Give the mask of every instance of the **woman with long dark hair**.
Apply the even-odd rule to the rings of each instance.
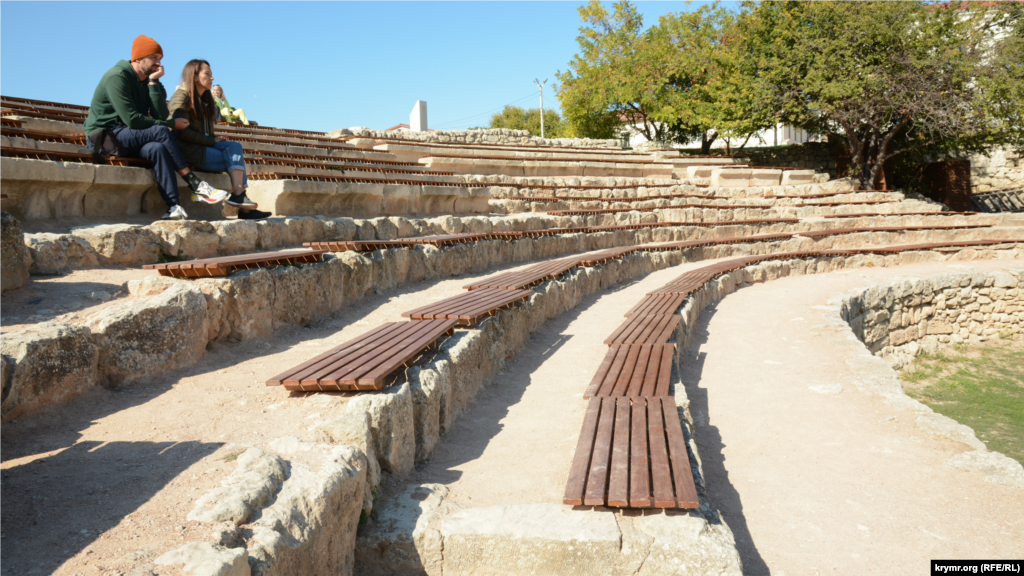
[[[209,64],[206,60],[194,59],[185,64],[182,74],[182,83],[173,95],[168,106],[171,119],[184,118],[190,122],[186,128],[174,131],[178,146],[188,162],[203,171],[229,173],[232,183],[232,190],[226,204],[246,209],[255,208],[256,204],[247,198],[245,192],[248,187],[242,145],[215,134],[216,111],[211,89],[213,85],[213,75]],[[239,214],[244,218],[252,218],[252,215]]]

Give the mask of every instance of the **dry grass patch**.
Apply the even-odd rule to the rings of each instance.
[[[1018,335],[1008,335],[978,347],[957,346],[952,349],[932,354],[924,352],[916,358],[912,367],[899,373],[906,394],[940,413],[974,429],[978,437],[991,450],[1002,453],[1024,463],[1024,340]]]

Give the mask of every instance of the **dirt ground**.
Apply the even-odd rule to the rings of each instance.
[[[748,573],[796,574],[877,572],[920,573],[929,557],[1011,557],[1024,541],[1024,505],[1019,491],[986,483],[979,476],[944,468],[942,461],[966,447],[921,433],[909,417],[856,390],[840,352],[813,330],[821,313],[811,308],[844,290],[923,267],[863,270],[781,280],[740,290],[704,316],[706,330],[696,340],[691,371],[683,375],[699,425],[696,434],[714,502],[736,534]],[[293,330],[265,342],[217,343],[198,364],[116,390],[97,389],[67,404],[2,426],[2,574],[119,574],[189,540],[206,539],[205,528],[184,520],[196,501],[235,468],[231,458],[243,446],[265,447],[278,436],[306,435],[313,426],[345,411],[346,394],[293,394],[264,385],[264,379],[386,321],[400,319],[400,312],[462,292],[466,279],[489,274],[420,283],[363,300],[315,326]],[[582,394],[605,352],[602,342],[646,291],[708,261],[656,272],[643,279],[587,297],[578,307],[548,322],[445,435],[429,459],[418,466],[410,481],[447,483],[453,500],[465,506],[528,502],[559,502],[583,415]],[[808,386],[839,380],[845,388],[838,397],[809,392]],[[982,262],[970,264],[986,270],[1006,263]]]
[[[400,313],[463,292],[465,281],[530,265],[518,264],[479,275],[418,283],[380,295],[371,295],[319,324],[283,333],[268,341],[214,344],[197,365],[149,378],[117,390],[95,389],[68,403],[2,425],[2,530],[0,574],[117,574],[186,542],[208,537],[197,523],[184,521],[196,501],[236,468],[232,460],[242,446],[266,447],[271,440],[285,435],[306,435],[315,424],[344,413],[347,394],[294,394],[264,384],[267,378],[356,336],[385,321],[402,320]],[[4,328],[8,315],[20,319],[36,299],[49,297],[61,303],[48,305],[56,311],[80,299],[81,281],[91,290],[115,290],[124,281],[138,276],[139,270],[76,271],[64,277],[34,278],[30,286],[4,295]]]
[[[3,293],[0,303],[0,332],[7,333],[24,329],[36,324],[54,320],[66,323],[75,323],[116,300],[130,296],[122,287],[127,281],[153,275],[155,272],[133,268],[108,268],[101,269],[76,270],[60,276],[32,276],[22,288]]]

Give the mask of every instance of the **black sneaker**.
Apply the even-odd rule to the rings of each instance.
[[[253,220],[258,220],[265,219],[271,216],[273,214],[270,212],[255,210],[239,210],[238,215],[238,219]]]
[[[256,208],[258,204],[250,200],[244,192],[240,195],[231,195],[226,202],[229,205],[242,208]]]

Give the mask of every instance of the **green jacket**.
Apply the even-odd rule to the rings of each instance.
[[[199,165],[205,163],[206,153],[206,148],[214,146],[217,142],[214,131],[216,110],[213,104],[204,104],[206,111],[206,120],[200,121],[191,107],[187,94],[184,89],[177,89],[173,95],[168,106],[169,112],[168,119],[186,118],[191,125],[183,130],[174,130],[175,138],[180,150],[188,162]]]
[[[101,128],[127,127],[134,129],[143,129],[158,125],[171,127],[174,123],[168,119],[165,89],[161,83],[150,84],[146,81],[141,81],[128,60],[122,60],[103,75],[94,93],[90,106],[89,114],[84,124],[84,130],[87,135]]]

